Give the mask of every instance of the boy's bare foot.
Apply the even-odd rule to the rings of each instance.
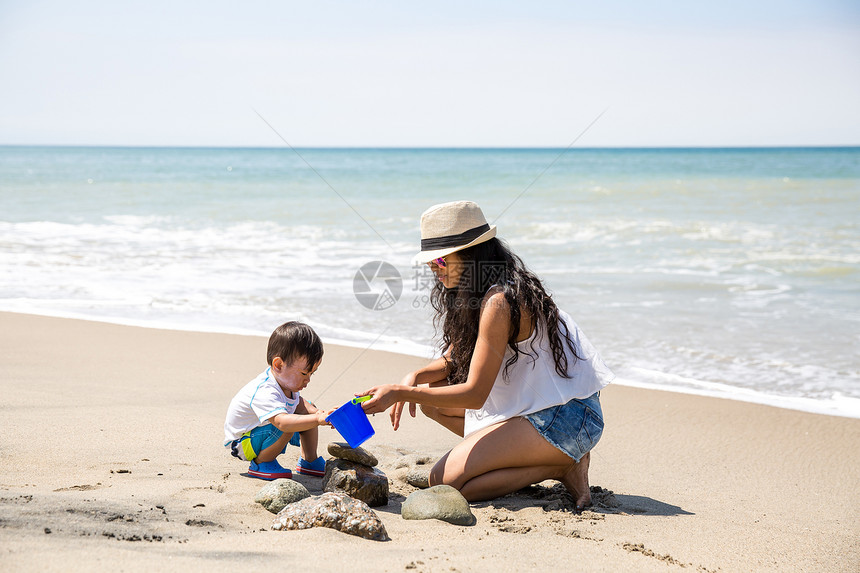
[[[560,480],[573,497],[575,501],[575,507],[576,511],[580,511],[592,505],[588,476],[588,471],[590,460],[590,452],[584,455],[578,463],[574,463],[564,476]]]

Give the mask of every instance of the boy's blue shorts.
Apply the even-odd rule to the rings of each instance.
[[[258,454],[276,442],[283,434],[283,432],[270,423],[262,426],[259,426],[244,434],[238,439],[233,441],[230,445],[230,451],[233,456],[246,461],[251,461],[255,459]],[[299,432],[295,432],[288,443],[296,446],[300,445],[299,436]],[[287,444],[284,448],[278,455],[283,454],[286,450]]]

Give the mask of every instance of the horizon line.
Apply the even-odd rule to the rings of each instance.
[[[652,145],[594,146],[572,147],[568,151],[581,150],[732,150],[775,149],[845,149],[860,148],[859,144],[797,144],[775,145]],[[283,146],[267,146],[245,145],[230,146],[224,145],[167,145],[155,144],[151,145],[135,144],[32,144],[0,143],[0,148],[24,147],[29,148],[103,148],[152,149],[201,149],[226,150],[230,149],[247,150],[272,150],[287,149]],[[306,146],[296,146],[297,149],[316,150],[413,150],[417,151],[450,150],[551,150],[568,149],[563,146],[356,146],[330,145],[310,145]]]

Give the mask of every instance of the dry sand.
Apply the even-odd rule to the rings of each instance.
[[[550,495],[553,482],[491,502],[472,504],[478,524],[464,528],[437,521],[403,521],[399,507],[412,488],[396,479],[404,472],[394,466],[408,454],[441,455],[459,439],[424,418],[407,419],[395,434],[383,414],[371,418],[377,434],[367,444],[393,481],[390,505],[376,509],[392,540],[376,543],[323,528],[291,533],[268,530],[274,517],[252,501],[265,482],[243,476],[248,466],[229,456],[221,445],[224,412],[236,389],[263,369],[266,338],[158,330],[0,312],[0,571],[91,570],[500,571],[547,570],[576,571],[858,571],[860,518],[860,420],[804,413],[738,402],[610,385],[602,394],[607,429],[591,460],[591,483],[615,493],[597,498],[607,503],[578,515],[563,511]],[[394,382],[425,361],[407,356],[328,345],[322,366],[304,394],[322,407],[334,407],[372,384]],[[320,478],[295,476],[314,493],[320,493]],[[322,428],[321,442],[340,441],[335,431]],[[294,465],[298,450],[291,447],[281,461]]]

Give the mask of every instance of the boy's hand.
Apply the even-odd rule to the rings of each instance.
[[[324,410],[318,410],[315,414],[317,417],[317,421],[318,425],[323,426],[331,426],[330,422],[326,421],[326,417],[331,414],[335,410],[322,411]]]

